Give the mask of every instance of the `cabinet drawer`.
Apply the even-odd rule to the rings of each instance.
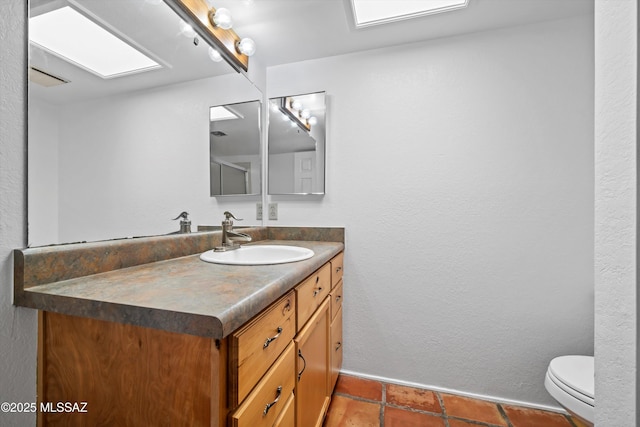
[[[272,427],[289,401],[289,397],[292,395],[295,383],[295,344],[291,341],[285,351],[239,408],[232,414],[232,427]]]
[[[291,291],[256,319],[231,335],[230,344],[230,404],[235,405],[242,401],[286,347],[295,335],[296,331],[295,324],[295,293]]]
[[[343,349],[342,344],[343,340],[342,333],[342,309],[340,309],[333,320],[330,327],[330,345],[329,345],[331,369],[329,389],[332,392],[335,386],[342,365],[343,355]]]
[[[274,423],[273,427],[295,427],[295,407],[294,400],[295,396],[292,392],[284,405],[280,414]]]
[[[330,261],[332,272],[332,277],[331,282],[332,284],[332,288],[336,286],[343,276],[343,261],[344,255],[342,251],[341,253],[336,256]]]
[[[331,319],[334,319],[339,310],[342,306],[343,298],[343,284],[341,280],[332,290],[330,294],[331,296]]]
[[[297,314],[297,329],[300,330],[323,301],[330,292],[331,282],[331,267],[328,262],[296,288]]]

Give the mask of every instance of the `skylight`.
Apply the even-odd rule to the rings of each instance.
[[[65,60],[106,79],[149,70],[162,67],[158,63],[113,34],[70,7],[67,6],[30,18],[29,30],[30,41],[57,56]]]
[[[459,9],[467,6],[468,0],[351,0],[353,9],[356,27],[363,27],[387,23],[432,14]]]
[[[241,114],[226,106],[217,106],[210,108],[210,121],[221,121],[226,120],[243,118]]]

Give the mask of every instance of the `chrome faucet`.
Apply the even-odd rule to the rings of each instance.
[[[214,248],[214,251],[219,252],[233,250],[240,248],[240,244],[236,242],[249,242],[253,239],[247,234],[235,231],[233,231],[233,222],[231,218],[237,221],[243,221],[240,219],[236,218],[233,214],[228,211],[224,211],[225,219],[222,223],[222,246]]]

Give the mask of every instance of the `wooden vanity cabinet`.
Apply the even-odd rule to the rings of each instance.
[[[87,413],[38,413],[38,426],[61,425],[67,426],[116,425],[271,427],[310,427],[322,425],[342,361],[342,252],[232,334],[221,340],[49,312],[40,312],[38,364],[38,402],[87,402]]]

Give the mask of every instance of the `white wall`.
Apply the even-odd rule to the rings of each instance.
[[[59,127],[58,227],[59,240],[45,240],[50,236],[39,233],[44,227],[38,222],[30,224],[29,238],[32,245],[170,233],[179,229],[178,221],[170,221],[183,211],[188,211],[194,228],[198,225],[218,225],[224,219],[222,213],[233,206],[236,216],[247,218],[247,224],[255,224],[255,202],[261,198],[210,198],[209,177],[209,129],[208,112],[210,106],[262,98],[262,94],[239,74],[223,76],[58,107]],[[48,168],[30,168],[30,188],[52,181]],[[31,135],[39,149],[48,142],[48,136],[41,131]],[[52,122],[55,118],[46,116],[46,110],[39,108],[38,124]]]
[[[556,355],[593,352],[593,16],[573,19],[468,35],[394,48],[273,67],[267,70],[268,96],[326,90],[328,95],[327,194],[322,199],[271,198],[279,202],[279,220],[268,225],[346,226],[345,307],[345,370],[496,398],[557,407],[542,385],[548,361]]]
[[[636,1],[597,0],[595,10],[595,52],[596,58],[595,129],[595,303],[596,421],[597,427],[638,426],[638,371],[638,325],[637,309],[638,303],[638,230],[638,165],[637,128],[638,124],[637,87],[638,11]]]
[[[0,4],[0,402],[35,402],[36,384],[36,311],[12,306],[13,294],[13,262],[12,249],[26,246],[26,187],[25,178],[26,150],[25,146],[26,134],[26,101],[25,97],[26,47],[24,40],[27,2],[20,0],[2,0]],[[0,423],[3,427],[36,425],[35,414],[13,413],[0,412]]]
[[[59,146],[58,142],[59,132],[59,125],[58,108],[44,101],[31,98],[28,107],[29,121],[28,170],[33,172],[32,177],[29,181],[28,202],[29,244],[35,246],[59,242],[58,192],[59,162],[58,158]]]

